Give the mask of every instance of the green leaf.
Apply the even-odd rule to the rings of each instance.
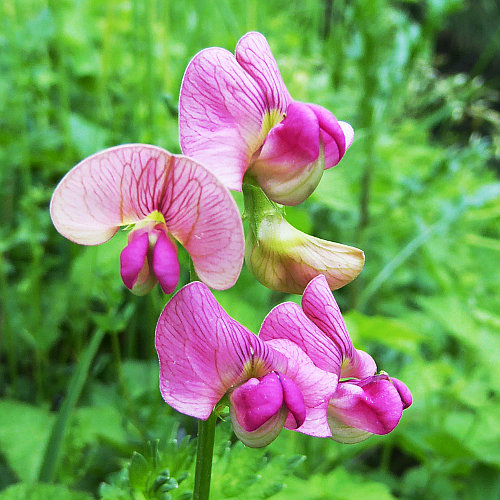
[[[150,471],[150,467],[146,459],[140,453],[134,452],[129,467],[129,474],[130,484],[133,489],[144,490],[146,486],[147,481]]]
[[[7,460],[10,466],[21,480],[27,482],[36,480],[54,418],[47,410],[16,401],[2,400],[0,404],[0,450]]]

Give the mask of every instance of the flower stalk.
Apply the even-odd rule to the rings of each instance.
[[[213,454],[215,427],[217,417],[214,410],[207,420],[198,420],[198,434],[197,453],[195,475],[193,496],[193,500],[208,500],[210,492],[211,474]]]

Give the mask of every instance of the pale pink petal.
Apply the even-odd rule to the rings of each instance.
[[[286,370],[287,362],[284,356],[270,348],[256,336],[230,317],[219,305],[208,288],[200,282],[193,282],[181,289],[166,305],[159,319],[156,329],[156,346],[160,363],[160,390],[165,401],[178,411],[202,419],[207,419],[216,404],[230,387],[243,382],[249,378],[246,372],[251,371],[251,377],[260,377],[276,369],[280,371]]]
[[[120,257],[120,268],[122,280],[126,287],[132,290],[145,263],[149,247],[149,239],[147,233],[142,233],[131,240],[128,244],[122,251]]]
[[[198,53],[190,62],[183,77],[179,102],[179,126],[180,142],[183,153],[199,161],[218,177],[228,189],[241,190],[243,176],[255,151],[259,150],[265,136],[263,129],[263,120],[267,110],[266,98],[256,81],[240,66],[233,55],[225,49],[217,48],[209,48]]]
[[[341,377],[348,376],[362,378],[373,375],[376,371],[376,365],[373,359],[366,353],[359,351],[354,348],[340,311],[327,282],[324,276],[320,275],[315,278],[309,283],[304,292],[302,299],[302,307],[306,315],[320,330],[326,334],[342,353],[343,361]]]
[[[211,287],[217,289],[227,289],[236,282],[242,266],[244,255],[244,237],[241,219],[236,203],[227,189],[207,170],[196,162],[186,157],[177,156],[168,172],[164,187],[164,201],[159,211],[164,214],[167,229],[186,249],[191,257],[198,276]]]
[[[252,231],[248,232],[245,260],[247,265],[256,278],[262,283],[269,288],[287,293],[302,294],[309,281],[320,274],[326,275],[330,289],[337,289],[347,284],[357,277],[364,265],[364,253],[357,248],[328,241],[308,235],[296,229],[288,223],[281,213],[276,212],[266,215],[259,224],[257,233]]]
[[[175,243],[172,242],[166,233],[162,231],[159,234],[153,250],[152,261],[152,268],[164,293],[169,294],[175,290],[179,279],[180,270]]]
[[[297,304],[290,302],[285,302],[272,309],[263,322],[258,336],[265,341],[273,339],[287,339],[293,342],[305,352],[318,368],[335,374],[339,376],[342,359],[342,355],[337,346],[306,316],[301,308]]]
[[[338,383],[337,389],[330,402],[328,413],[329,417],[337,419],[345,425],[376,434],[382,435],[391,432],[397,425],[402,415],[403,405],[399,392],[387,375],[377,375],[360,380],[351,380]]]
[[[273,339],[264,343],[274,350],[283,353],[287,359],[287,368],[280,371],[293,381],[303,395],[306,411],[305,422],[296,430],[296,419],[293,414],[289,414],[285,427],[310,435],[320,437],[331,437],[327,419],[327,411],[329,400],[336,390],[338,379],[336,375],[317,368],[308,356],[294,343],[285,339]]]
[[[269,198],[276,202],[287,205],[297,205],[306,199],[316,188],[321,178],[324,168],[324,157],[320,156],[319,129],[318,120],[312,110],[305,104],[293,101],[288,108],[286,118],[279,124],[272,128],[266,138],[259,155],[249,171]]]
[[[277,413],[279,412],[283,403],[283,388],[280,379],[276,373],[272,372],[260,379],[252,378],[243,384],[237,387],[230,395],[230,399],[236,418],[245,431],[252,432],[256,430]]]
[[[289,104],[292,100],[283,80],[266,38],[261,33],[255,32],[249,32],[242,37],[237,44],[235,52],[237,60],[248,74],[252,76],[258,83],[265,94],[269,110],[275,109],[282,113],[286,112]]]
[[[279,411],[275,413],[259,427],[253,431],[247,431],[238,421],[238,419],[235,413],[235,408],[233,404],[229,404],[229,411],[233,430],[238,439],[244,443],[247,446],[254,448],[258,448],[266,446],[274,440],[279,434],[283,428],[285,422],[289,411],[285,405],[281,405]]]
[[[325,157],[325,164],[324,168],[327,169],[337,165],[345,153],[346,149],[347,139],[343,128],[340,123],[330,111],[316,104],[308,104],[309,108],[315,113],[319,123],[321,139],[324,145]]]
[[[338,122],[342,129],[345,137],[345,139],[346,147],[345,145],[346,150],[351,146],[354,138],[354,131],[352,127],[349,123],[342,121]]]
[[[130,144],[111,148],[95,154],[84,160],[67,173],[57,187],[52,197],[50,209],[52,220],[57,230],[65,237],[77,243],[91,245],[103,243],[111,238],[120,226],[138,222],[158,208],[163,196],[164,179],[174,157],[163,149],[153,146],[141,144]]]

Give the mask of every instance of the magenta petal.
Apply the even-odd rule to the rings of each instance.
[[[250,379],[242,385],[238,387],[231,393],[230,398],[231,403],[239,424],[248,432],[252,432],[260,427],[274,415],[280,411],[283,401],[283,389],[277,374],[272,371],[259,380],[255,378]]]
[[[178,282],[180,271],[176,247],[165,232],[161,231],[159,234],[153,250],[152,263],[153,270],[164,293],[169,294],[175,290]]]
[[[201,165],[189,158],[177,156],[166,178],[164,189],[164,202],[159,210],[164,214],[167,230],[185,247],[193,261],[194,266],[199,278],[214,289],[225,289],[231,287],[237,281],[243,262],[245,245],[241,216],[233,198],[216,177]]]
[[[292,429],[300,427],[304,423],[306,416],[306,408],[303,395],[297,385],[289,378],[279,372],[279,377],[283,390],[284,401],[291,414],[293,417],[295,424],[294,428],[292,423],[288,428]]]
[[[286,370],[286,358],[278,352],[272,350],[256,336],[230,317],[220,306],[206,285],[199,282],[193,282],[182,288],[166,305],[159,319],[156,329],[156,347],[160,363],[160,390],[165,401],[178,411],[202,419],[207,419],[216,404],[228,389],[249,379],[244,370],[257,362],[262,377],[275,369],[281,371]]]
[[[286,118],[279,124],[270,130],[258,157],[251,167],[250,171],[264,191],[272,200],[282,204],[295,205],[305,200],[314,190],[319,182],[324,168],[323,157],[319,158],[320,151],[318,119],[308,105],[293,101],[288,107]]]
[[[351,380],[338,383],[336,391],[331,400],[328,412],[330,418],[334,418],[348,426],[381,435],[391,432],[397,425],[401,417],[403,409],[403,404],[397,389],[386,375],[377,375],[360,380]]]
[[[249,32],[242,37],[237,44],[235,52],[237,60],[248,74],[252,76],[259,85],[265,94],[269,109],[277,109],[281,113],[286,112],[288,106],[292,99],[284,83],[279,70],[268,43],[266,39],[261,33],[255,32]]]
[[[301,420],[300,404],[290,394],[290,406],[294,409],[295,415],[290,411],[284,427],[306,434],[319,437],[330,437],[331,433],[327,421],[327,412],[329,401],[336,389],[338,379],[336,375],[317,368],[308,356],[295,343],[282,339],[274,339],[264,342],[271,348],[284,354],[287,359],[287,366],[285,370],[276,370],[291,379],[303,396],[306,412],[305,420],[301,426],[297,428],[297,421]]]
[[[411,406],[413,401],[411,393],[407,386],[403,382],[396,378],[392,377],[390,379],[393,384],[398,392],[402,402],[403,406],[403,410]]]
[[[302,299],[302,307],[305,314],[321,331],[325,333],[341,352],[343,360],[341,377],[352,377],[363,378],[369,376],[374,375],[376,371],[376,365],[371,356],[362,351],[358,351],[354,348],[339,308],[324,276],[320,275],[310,281],[304,292]]]
[[[330,111],[318,105],[312,104],[308,104],[309,108],[315,113],[319,123],[321,138],[323,142],[325,151],[325,169],[327,169],[337,165],[345,153],[347,141],[343,128],[340,123]],[[353,134],[349,139],[352,143]],[[346,126],[346,131],[348,130]]]
[[[182,83],[179,101],[179,130],[181,146],[183,153],[202,163],[229,189],[241,190],[243,176],[255,151],[260,147],[264,139],[263,118],[267,111],[267,103],[264,93],[256,82],[238,63],[233,55],[225,49],[217,48],[208,48],[196,54],[187,67]]]
[[[121,276],[126,287],[132,290],[145,263],[149,246],[149,238],[147,233],[142,233],[133,239],[122,251],[120,256]]]
[[[340,375],[340,369],[342,361],[342,354],[334,343],[306,316],[301,308],[297,304],[290,302],[285,302],[277,306],[267,315],[262,324],[259,335],[263,340],[280,339],[287,339],[293,342],[306,353],[318,368]]]

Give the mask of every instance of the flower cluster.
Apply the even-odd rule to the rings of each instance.
[[[226,314],[206,286],[196,281],[181,289],[166,306],[160,317],[156,330],[156,346],[160,362],[160,390],[166,402],[179,411],[201,419],[207,419],[219,401],[227,395],[234,432],[246,444],[254,447],[265,446],[275,438],[283,427],[316,437],[330,437],[341,442],[352,443],[365,439],[372,434],[388,434],[398,424],[403,410],[411,405],[411,394],[402,382],[383,373],[377,375],[375,362],[368,354],[353,347],[338,307],[324,277],[319,276],[310,282],[304,293],[301,308],[294,303],[284,303],[273,309],[265,319],[257,336]]]
[[[120,256],[121,277],[126,287],[136,294],[147,294],[158,281],[166,295],[175,292],[180,274],[176,241],[186,248],[199,280],[183,287],[166,305],[156,327],[156,344],[160,365],[160,390],[166,402],[176,410],[205,421],[218,406],[228,405],[235,433],[247,446],[262,447],[274,440],[283,427],[317,437],[329,437],[345,443],[359,442],[372,434],[391,433],[413,398],[403,382],[379,371],[370,355],[354,348],[331,290],[344,286],[358,275],[364,264],[364,253],[359,249],[319,239],[296,230],[286,220],[283,205],[295,205],[305,200],[316,188],[324,171],[340,162],[354,137],[352,128],[318,105],[294,101],[288,92],[265,37],[253,31],[240,38],[234,55],[222,48],[203,49],[188,65],[183,79],[179,104],[179,134],[183,155],[174,155],[159,147],[143,144],[129,144],[107,149],[80,162],[61,180],[52,197],[50,212],[56,230],[78,244],[95,245],[108,241],[122,226],[130,230],[127,243]],[[258,337],[225,313],[207,287],[224,290],[235,284],[244,260],[259,281],[273,290],[302,294],[302,307],[290,301],[279,305],[266,316]],[[241,217],[229,190],[242,190],[249,229],[245,241]]]

